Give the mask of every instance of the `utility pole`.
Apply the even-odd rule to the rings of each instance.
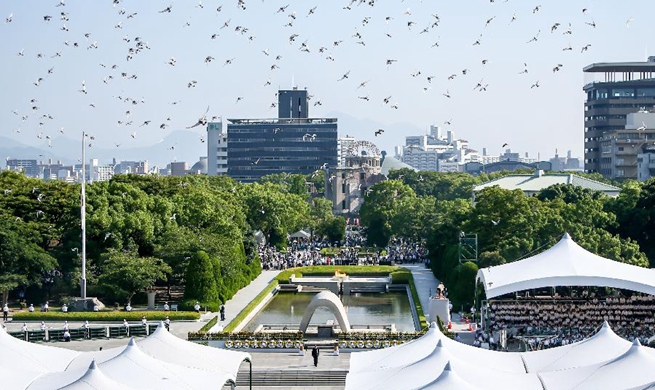
[[[81,223],[82,245],[82,254],[81,277],[81,282],[80,286],[81,290],[81,299],[87,299],[86,288],[86,222],[85,211],[86,203],[85,194],[86,172],[85,166],[86,158],[86,149],[85,145],[86,139],[86,134],[83,130],[82,137],[82,172],[81,195]]]

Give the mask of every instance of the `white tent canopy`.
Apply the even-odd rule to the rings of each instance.
[[[166,329],[162,322],[159,327],[149,336],[138,343],[139,348],[147,354],[161,361],[182,366],[224,373],[226,372],[236,377],[240,366],[245,361],[251,361],[251,357],[248,353],[208,347],[184,340],[172,335]],[[69,365],[69,369],[76,369],[88,366],[92,360],[101,363],[111,359],[120,354],[124,348],[120,347],[101,351],[85,353],[78,357]]]
[[[600,364],[610,361],[618,356],[620,356],[630,349],[631,343],[617,335],[612,331],[608,323],[605,321],[600,330],[593,336],[585,340],[559,347],[536,351],[526,352],[520,354],[524,362],[527,372],[540,372],[553,371],[586,365]]]
[[[291,238],[302,238],[306,239],[310,237],[311,235],[310,233],[304,230],[300,230],[288,236]]]
[[[250,361],[250,355],[242,352],[224,350],[203,346],[177,338],[166,331],[162,323],[155,332],[137,345],[133,338],[126,347],[90,352],[79,352],[61,348],[30,343],[15,338],[0,329],[0,376],[2,380],[0,388],[4,390],[47,390],[63,388],[74,390],[94,389],[99,390],[128,390],[141,389],[145,390],[188,389],[222,389],[225,383],[235,383],[237,371],[244,360]]]
[[[613,389],[626,389],[647,388],[655,382],[655,350],[641,345],[636,340],[633,345],[622,355],[607,363],[572,369],[548,372],[539,374],[544,384],[544,388],[551,390],[561,390],[574,388],[578,390]]]
[[[62,388],[61,390],[136,390],[135,388],[120,384],[107,377],[98,367],[95,361],[93,361],[84,375],[74,382]]]
[[[625,289],[655,295],[655,270],[648,269],[610,260],[589,252],[575,243],[567,233],[558,243],[546,251],[534,256],[523,260],[497,266],[479,269],[476,280],[482,281],[488,299],[523,290],[555,286],[599,286]]]
[[[622,389],[626,390],[647,389],[655,383],[655,350],[632,344],[614,334],[606,322],[597,333],[589,339],[564,346],[534,352],[512,353],[493,351],[477,348],[457,342],[447,337],[433,324],[427,334],[409,343],[392,348],[351,354],[351,368],[346,380],[346,390],[441,389],[535,389]],[[628,380],[622,381],[623,373],[631,376]]]

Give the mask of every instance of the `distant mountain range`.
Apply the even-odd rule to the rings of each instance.
[[[87,160],[97,158],[101,164],[110,164],[115,158],[117,163],[121,161],[139,161],[148,160],[150,167],[156,166],[164,167],[172,161],[185,161],[191,166],[207,153],[206,143],[200,143],[198,133],[184,130],[173,131],[160,142],[149,146],[129,148],[117,147],[107,148],[95,144],[86,150]],[[45,143],[38,147],[28,146],[17,141],[4,137],[0,137],[0,156],[6,158],[33,159],[44,161],[51,159],[55,162],[60,160],[65,164],[75,164],[81,157],[82,149],[80,140],[76,140],[63,136],[53,138],[52,143],[55,147],[56,153]],[[174,145],[174,150],[168,149]]]
[[[148,146],[130,148],[118,147],[110,147],[94,144],[92,148],[87,148],[87,159],[96,158],[103,164],[110,164],[115,158],[117,163],[124,160],[131,161],[137,161],[148,160],[150,166],[164,167],[172,161],[185,161],[191,166],[203,156],[207,156],[207,144],[199,141],[198,133],[185,130],[178,130],[171,133],[161,142]],[[367,140],[376,144],[380,150],[385,150],[392,156],[394,146],[404,143],[404,136],[422,134],[426,131],[415,125],[407,123],[398,123],[387,125],[368,119],[359,119],[344,113],[336,112],[330,112],[325,117],[338,118],[339,137],[351,136],[361,140]],[[39,146],[30,146],[7,137],[0,136],[0,154],[1,158],[35,159],[43,162],[51,159],[55,162],[60,160],[65,164],[75,164],[81,157],[81,141],[63,136],[56,137],[51,141],[57,148],[49,148],[45,142]],[[385,129],[384,133],[378,137],[374,137],[374,132],[379,129]],[[169,149],[174,146],[173,150]]]

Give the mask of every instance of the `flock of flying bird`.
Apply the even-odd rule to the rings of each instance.
[[[382,20],[363,15],[357,27],[340,26],[335,32],[343,37],[315,46],[307,32],[295,29],[298,19],[320,18],[322,7],[335,7],[332,2],[312,5],[302,2],[277,6],[270,17],[282,22],[279,27],[289,30],[288,44],[305,53],[315,54],[340,67],[343,61],[335,59],[339,56],[339,47],[346,45],[366,46],[384,44],[384,40],[407,32],[430,40],[425,50],[438,50],[441,44],[439,28],[443,20],[438,12],[432,12],[427,24],[419,26],[415,18],[417,12],[408,7],[395,14],[389,14]],[[222,0],[236,3],[236,14],[227,14],[227,6],[214,4],[210,7],[201,1],[194,5],[167,4],[158,9],[157,14],[183,14],[184,23],[170,28],[191,29],[194,25],[188,13],[192,6],[196,12],[212,12],[217,16],[216,31],[210,36],[200,38],[198,45],[203,46],[223,37],[229,32],[243,38],[245,43],[258,42],[252,28],[239,24],[235,20],[249,20],[245,12],[255,0]],[[99,63],[106,73],[101,82],[107,86],[117,79],[136,80],[139,76],[126,70],[129,63],[151,49],[149,42],[141,36],[132,36],[122,33],[125,24],[141,16],[138,12],[129,12],[129,0],[108,0],[120,19],[113,26],[125,47],[121,57],[114,58],[111,64]],[[69,29],[76,21],[67,10],[66,0],[60,0],[44,10],[41,23],[50,24],[59,23],[64,47],[49,54],[30,52],[30,48],[17,51],[16,56],[27,58],[31,57],[39,61],[49,58],[55,61],[71,50],[84,48],[88,51],[102,50],[107,43],[95,41],[93,30],[81,36],[68,36]],[[41,112],[38,91],[58,70],[56,65],[44,68],[43,74],[35,76],[32,86],[33,96],[25,108],[10,110],[20,121],[13,131],[21,134],[22,127],[37,128],[36,136],[52,147],[53,130],[49,123],[55,119],[55,115]],[[128,141],[138,138],[141,127],[144,131],[152,125],[162,131],[174,126],[170,114],[162,114],[158,121],[154,118],[135,122],[133,116],[146,101],[142,94],[121,94],[110,97],[108,93],[98,105],[108,106],[113,99],[123,104],[115,121],[117,128],[130,128]],[[372,97],[367,88],[373,80],[346,67],[334,81],[334,87],[344,91],[352,89],[360,102],[378,101],[382,107],[398,111],[402,106],[393,93]],[[459,92],[451,81],[472,76],[475,72],[467,68],[440,75],[426,64],[424,69],[417,69],[408,75],[408,80],[422,80],[422,90],[427,93],[438,80],[449,86],[440,95],[450,100]],[[478,28],[482,31],[466,50],[476,50],[487,41],[489,33],[499,22],[511,26],[522,17],[538,16],[542,11],[542,5],[535,5],[529,15],[512,15],[503,21],[501,17],[491,16]],[[260,46],[256,51],[261,52],[261,61],[269,75],[262,87],[272,86],[272,75],[284,66],[283,56]],[[224,67],[234,66],[243,52],[237,52],[217,61],[218,53],[197,59],[199,66],[213,66],[216,61]],[[221,116],[211,115],[209,105],[195,122],[186,115],[187,129],[205,128],[210,121],[216,121]],[[351,0],[342,8],[342,12],[355,12],[358,8],[364,15],[368,9],[378,6],[378,0]],[[566,37],[575,34],[571,23],[561,21],[551,23],[548,32]],[[517,76],[530,78],[525,84],[532,90],[541,88],[540,80],[531,78],[530,68],[526,62],[517,67]],[[372,43],[366,36],[368,25],[379,22],[388,26],[384,37],[376,37]],[[473,91],[485,92],[493,88],[479,73],[469,85]],[[568,43],[562,46],[562,52],[577,52],[581,55],[593,48],[590,42],[575,48]],[[176,68],[179,58],[169,57],[152,62],[152,66]],[[387,58],[381,65],[388,70],[396,68],[399,62],[412,61],[411,58]],[[598,28],[590,10],[585,7],[580,10],[588,19],[583,28],[594,29]],[[538,44],[543,36],[540,28],[536,33],[524,40],[526,45]],[[88,96],[90,87],[81,79],[75,91],[81,96]],[[552,74],[558,73],[566,66],[563,61],[552,64]],[[186,82],[187,91],[195,90],[199,83],[195,78]],[[5,19],[5,26],[21,22],[11,13]],[[161,107],[159,112],[166,112],[183,101],[178,98],[167,107]],[[314,106],[323,106],[322,100],[309,94],[310,103]],[[479,58],[481,70],[493,62],[491,58]],[[247,98],[245,92],[234,99],[236,105]],[[303,141],[312,142],[316,135],[304,134]],[[96,109],[97,103],[89,100],[86,104],[89,109]],[[277,92],[269,108],[274,109],[277,105]],[[93,147],[95,138],[89,134],[88,146]],[[374,137],[382,136],[385,130],[374,130]],[[252,46],[242,45],[240,50],[251,50]],[[627,28],[635,20],[631,18],[626,21]],[[115,147],[121,147],[125,142],[114,142]],[[199,141],[205,143],[205,137],[199,134]],[[347,85],[355,78],[360,78],[351,86]],[[168,145],[167,150],[175,150],[175,145]],[[171,23],[171,19],[167,18],[160,23]],[[64,135],[65,129],[61,127],[58,132]],[[255,94],[259,91],[243,91]],[[429,4],[420,4],[424,9]],[[452,124],[450,119],[443,123]],[[261,0],[267,3],[274,0]],[[402,102],[407,105],[413,102]]]

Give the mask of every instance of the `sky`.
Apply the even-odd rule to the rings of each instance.
[[[644,61],[651,47],[655,56],[655,25],[647,18],[655,13],[655,2],[643,0],[572,0],[568,1],[480,0],[407,0],[341,1],[245,0],[241,8],[238,0],[171,1],[103,0],[68,0],[60,7],[57,0],[5,0],[0,3],[0,134],[28,145],[50,145],[53,154],[69,138],[79,139],[83,130],[92,135],[91,146],[125,148],[155,144],[172,132],[195,124],[209,106],[208,118],[276,118],[275,91],[295,86],[309,90],[311,118],[340,113],[386,126],[404,123],[427,132],[431,123],[455,132],[456,136],[468,140],[472,149],[499,155],[505,142],[512,151],[543,158],[570,150],[577,158],[583,155],[584,84],[594,79],[581,71],[584,66],[595,62]],[[415,130],[390,130],[375,138],[376,128],[341,128],[339,132],[375,142],[381,149],[391,151]],[[199,155],[206,155],[205,128],[195,127]],[[161,142],[161,157],[174,159],[175,146]],[[127,59],[138,38],[147,47]],[[171,12],[159,12],[171,6]]]

